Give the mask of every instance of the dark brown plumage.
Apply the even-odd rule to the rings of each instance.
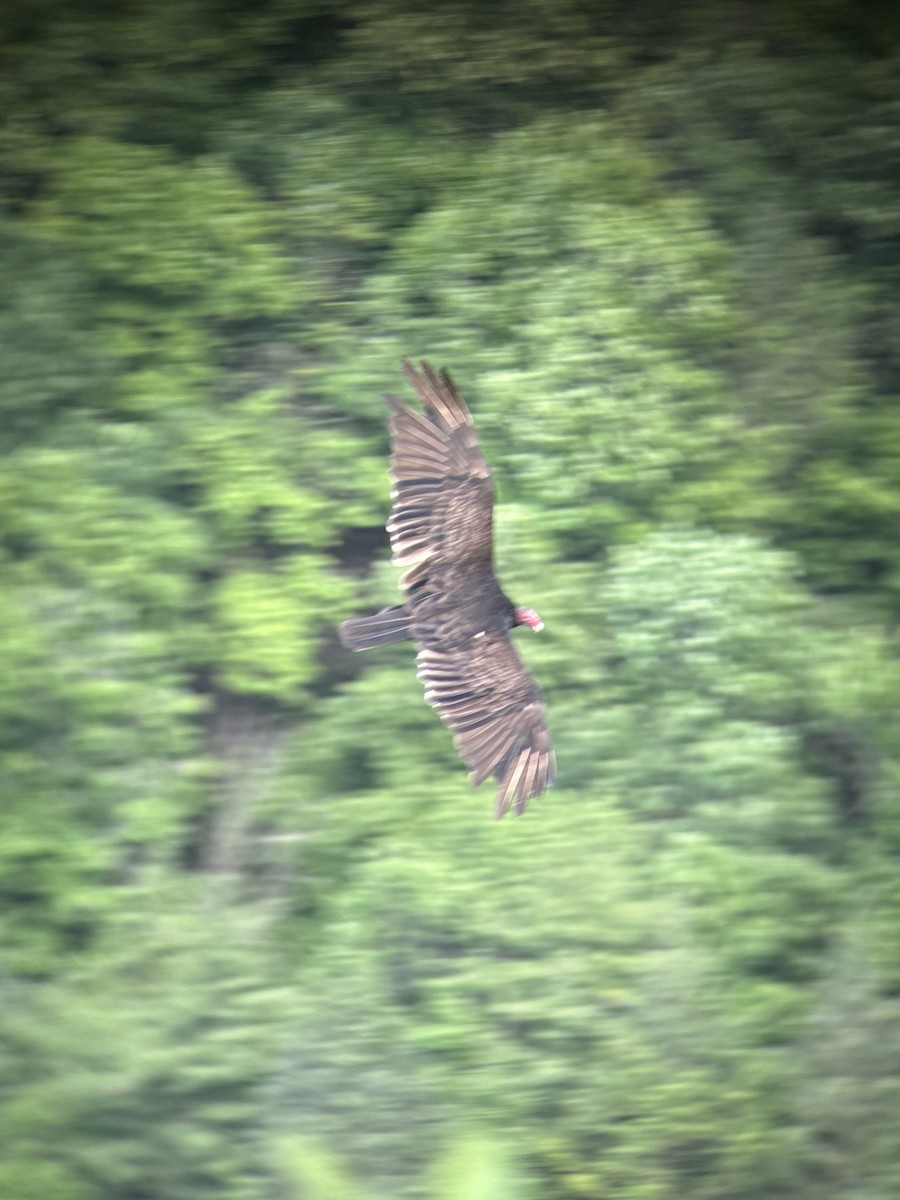
[[[536,612],[514,606],[501,589],[493,569],[493,482],[466,406],[445,370],[438,374],[425,362],[418,371],[404,359],[404,374],[426,406],[425,415],[390,396],[386,397],[391,413],[393,506],[388,526],[395,563],[409,567],[400,584],[406,593],[405,603],[370,617],[352,619],[341,626],[342,641],[351,648],[360,650],[411,638],[417,646],[418,672],[428,699],[451,730],[476,787],[493,774],[499,785],[495,815],[503,816],[511,806],[518,813],[555,781],[555,758],[550,741],[543,698],[510,642],[509,631],[518,624],[543,628]]]

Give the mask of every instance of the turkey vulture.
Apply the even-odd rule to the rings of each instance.
[[[555,757],[551,746],[542,696],[514,649],[508,633],[516,625],[544,628],[533,609],[516,607],[503,592],[494,574],[492,522],[495,493],[490,471],[474,431],[471,415],[446,371],[436,372],[425,362],[418,371],[404,359],[404,374],[426,407],[425,415],[388,395],[392,452],[390,471],[393,505],[388,524],[394,563],[410,567],[401,582],[406,602],[373,615],[344,621],[339,632],[345,645],[357,651],[409,639],[417,646],[418,677],[425,683],[426,697],[453,732],[457,748],[470,770],[473,787],[494,775],[499,785],[495,814],[501,818],[512,806],[517,813],[555,781]]]

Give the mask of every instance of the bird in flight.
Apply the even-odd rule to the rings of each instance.
[[[556,767],[542,695],[522,663],[509,636],[514,626],[525,625],[539,632],[544,626],[534,609],[515,606],[503,592],[493,570],[494,484],[466,405],[446,371],[435,372],[425,361],[418,370],[404,359],[403,372],[425,406],[425,414],[388,395],[392,449],[390,468],[393,504],[388,524],[394,563],[409,568],[401,581],[405,602],[373,615],[346,620],[339,628],[342,642],[355,651],[411,639],[417,647],[418,677],[425,683],[425,696],[451,730],[458,750],[469,769],[474,787],[493,775],[498,784],[496,816],[501,818],[511,807],[517,814],[556,781]]]

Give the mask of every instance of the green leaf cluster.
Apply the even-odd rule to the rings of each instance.
[[[900,923],[897,693],[900,326],[900,27],[891,5],[689,1],[684,5],[450,0],[427,11],[410,0],[135,0],[116,6],[10,0],[0,14],[0,586],[0,1193],[23,1200],[278,1200],[403,1197],[425,1200],[893,1200],[900,1189]],[[400,355],[450,366],[467,396],[498,485],[498,568],[509,594],[540,609],[547,631],[517,644],[547,694],[561,782],[520,821],[491,822],[489,790],[472,795],[448,734],[423,702],[407,645],[357,659],[340,648],[335,627],[348,614],[397,602],[382,523],[389,504],[383,390],[401,390]]]

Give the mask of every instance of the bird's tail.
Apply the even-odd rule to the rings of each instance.
[[[408,616],[403,606],[396,606],[384,610],[374,615],[350,619],[342,623],[339,630],[341,640],[346,647],[356,651],[360,651],[409,639],[410,635]]]

